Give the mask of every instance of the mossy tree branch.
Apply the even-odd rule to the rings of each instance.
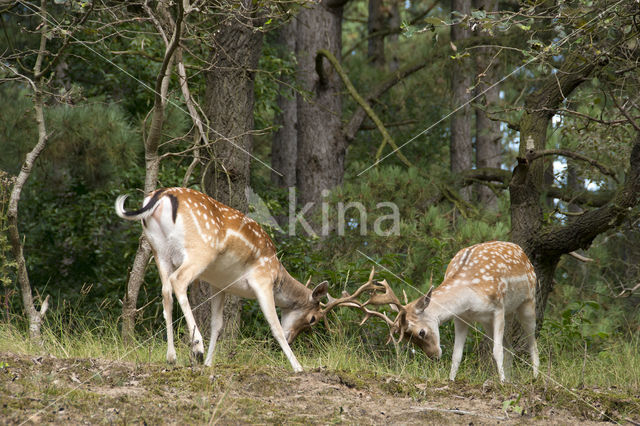
[[[379,130],[383,137],[383,140],[376,153],[376,159],[380,158],[383,148],[387,143],[397,151],[398,156],[403,163],[409,167],[413,165],[402,153],[380,119],[370,106],[357,91],[351,82],[348,76],[334,55],[326,49],[319,49],[316,55],[316,70],[320,77],[321,85],[324,79],[324,75],[322,71],[322,57],[327,58],[334,68],[342,80],[349,93],[354,99],[364,110]]]

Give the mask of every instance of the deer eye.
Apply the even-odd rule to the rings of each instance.
[[[421,329],[419,333],[419,337],[421,338],[425,338],[426,333],[424,329]]]
[[[316,317],[314,316],[312,316],[309,321],[310,324],[314,324],[316,321]]]

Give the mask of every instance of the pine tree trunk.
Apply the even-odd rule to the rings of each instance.
[[[388,64],[389,66],[389,71],[395,71],[399,69],[398,49],[399,39],[399,33],[393,33],[388,38],[389,47],[388,49],[390,57]],[[400,28],[401,24],[401,0],[392,0],[391,5],[389,21],[389,26],[391,29]]]
[[[477,168],[501,168],[501,145],[500,122],[490,120],[484,109],[476,108],[476,162]],[[488,47],[478,48],[475,58],[476,73],[482,76],[476,89],[477,93],[485,92],[478,102],[482,103],[483,107],[489,110],[499,102],[499,86],[489,88],[497,79],[497,74],[496,64],[491,62],[496,50]],[[497,195],[488,187],[484,185],[478,185],[477,191],[479,204],[488,209],[497,209]],[[498,8],[498,0],[475,0],[474,9],[481,9],[487,12],[495,12]]]
[[[297,41],[298,81],[303,91],[310,93],[310,99],[306,100],[302,94],[298,94],[297,100],[298,110],[298,142],[296,175],[299,198],[302,204],[321,200],[321,190],[331,189],[343,181],[346,141],[342,132],[341,115],[342,104],[340,93],[342,84],[337,73],[326,59],[316,62],[318,49],[327,49],[339,59],[341,52],[341,30],[342,4],[332,7],[330,2],[324,1],[319,4],[303,8],[298,15]]]
[[[382,69],[385,64],[384,37],[380,36],[381,35],[373,36],[373,35],[383,30],[385,22],[385,14],[383,8],[383,0],[369,0],[368,5],[368,19],[367,26],[369,39],[368,42],[367,56],[371,64],[375,67]]]
[[[453,60],[451,73],[452,77],[452,108],[458,110],[451,116],[450,163],[451,170],[454,175],[472,168],[473,150],[471,136],[471,126],[472,122],[471,107],[469,103],[472,95],[468,91],[472,84],[471,63],[469,57]],[[454,44],[470,37],[471,32],[467,27],[466,22],[452,25],[451,30],[451,39]],[[470,15],[470,2],[466,0],[452,0],[452,9],[464,15]],[[469,201],[471,194],[471,188],[467,187],[461,190],[460,194],[464,200]],[[453,18],[459,21],[459,16]]]
[[[209,153],[210,159],[205,169],[203,179],[205,192],[219,201],[244,213],[249,212],[245,191],[250,186],[250,164],[252,148],[251,132],[254,128],[253,112],[254,108],[254,75],[253,70],[257,69],[262,47],[263,36],[261,31],[254,29],[254,25],[259,25],[256,18],[250,18],[253,13],[243,9],[243,14],[228,20],[214,32],[212,46],[211,70],[206,72],[206,96],[207,102],[205,110],[210,126],[209,140],[216,141]],[[203,336],[208,335],[210,327],[210,309],[207,300],[213,294],[207,284],[194,282],[189,293],[191,306],[198,306],[193,312]],[[224,336],[232,338],[240,323],[241,299],[227,296],[224,309]]]

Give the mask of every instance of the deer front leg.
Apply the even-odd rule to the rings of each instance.
[[[189,284],[205,269],[194,265],[183,265],[170,276],[171,285],[184,315],[187,324],[192,346],[192,351],[197,361],[202,363],[204,356],[204,349],[202,336],[196,324],[187,296],[187,291]]]
[[[505,318],[503,309],[499,309],[494,312],[493,323],[493,356],[495,360],[501,382],[505,382],[505,377],[503,364],[504,350],[503,343]]]
[[[271,285],[264,282],[262,283],[254,278],[248,280],[255,293],[262,311],[271,329],[273,335],[281,347],[295,372],[302,372],[303,370],[300,364],[293,353],[287,341],[281,324],[278,318],[275,306],[273,291]]]
[[[464,346],[468,332],[469,326],[466,322],[458,318],[454,318],[455,334],[455,341],[453,350],[452,363],[450,373],[450,380],[454,381],[462,358]]]
[[[214,287],[211,288],[214,293],[214,295],[211,301],[211,324],[210,328],[211,332],[210,337],[210,341],[206,358],[204,364],[205,366],[210,367],[212,364],[213,355],[217,339],[223,326],[223,312],[225,296],[225,293]]]

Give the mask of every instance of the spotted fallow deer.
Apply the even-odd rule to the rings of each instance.
[[[461,360],[465,341],[470,325],[475,322],[481,323],[487,336],[493,340],[493,354],[501,381],[505,380],[503,364],[503,342],[505,319],[516,316],[524,331],[528,342],[534,377],[538,374],[539,361],[535,335],[535,305],[536,277],[533,266],[520,246],[507,242],[493,241],[474,245],[459,251],[450,262],[441,285],[414,301],[403,305],[395,295],[386,281],[372,283],[358,291],[369,290],[376,292],[365,304],[354,303],[352,299],[347,302],[350,306],[360,307],[366,314],[363,322],[373,315],[383,318],[391,327],[391,333],[400,332],[400,341],[405,334],[430,357],[439,359],[442,353],[440,343],[439,326],[453,318],[455,329],[455,340],[449,380],[454,380]],[[365,305],[376,305],[389,304],[399,312],[394,321],[385,315],[369,309]]]
[[[200,192],[185,188],[168,188],[154,191],[145,198],[142,209],[132,211],[124,210],[126,195],[119,196],[115,203],[115,211],[122,219],[142,221],[144,232],[152,248],[162,282],[163,312],[167,329],[167,361],[173,363],[176,359],[172,322],[172,292],[174,293],[184,314],[191,339],[192,350],[197,360],[202,360],[204,351],[203,340],[196,324],[187,296],[187,287],[197,278],[212,285],[215,294],[211,300],[211,337],[205,363],[211,365],[216,342],[223,325],[223,310],[225,293],[257,300],[274,336],[287,357],[294,371],[301,372],[302,368],[289,345],[301,331],[318,322],[328,312],[319,303],[328,292],[328,282],[320,283],[312,290],[292,277],[278,260],[275,247],[267,233],[252,219]],[[277,317],[276,306],[281,307],[281,322]]]

